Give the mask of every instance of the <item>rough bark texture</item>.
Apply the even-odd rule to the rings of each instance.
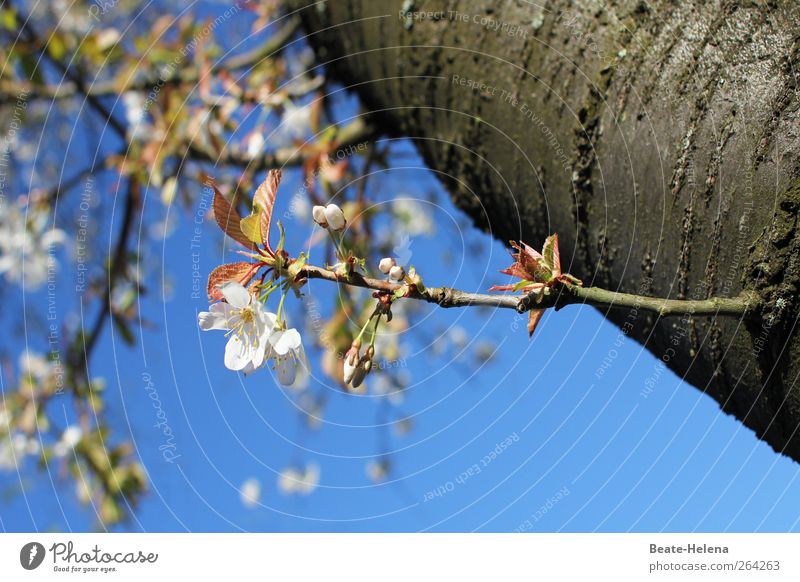
[[[800,203],[800,121],[798,87],[800,60],[800,5],[794,0],[768,2],[682,1],[551,1],[542,6],[526,1],[421,1],[331,0],[308,7],[304,0],[294,0],[321,60],[338,79],[353,87],[385,126],[414,139],[429,166],[452,176],[445,182],[456,204],[470,214],[477,224],[501,239],[522,239],[536,245],[552,232],[559,233],[567,270],[591,284],[622,291],[674,298],[734,296],[744,289],[761,290],[767,306],[762,321],[748,323],[732,319],[690,318],[659,321],[636,311],[607,316],[694,386],[711,396],[776,449],[800,461],[800,398],[796,381],[800,368],[800,341],[794,331],[800,270],[796,214]],[[474,91],[467,82],[486,86]]]

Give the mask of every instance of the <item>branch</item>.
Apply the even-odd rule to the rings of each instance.
[[[165,78],[153,76],[137,80],[121,87],[116,79],[94,82],[89,86],[81,86],[80,82],[70,77],[71,84],[50,85],[37,83],[27,80],[0,80],[0,95],[14,95],[24,92],[32,98],[59,99],[72,97],[78,94],[94,97],[115,96],[129,90],[140,91],[149,91],[156,85],[182,83],[195,83],[199,78],[198,69],[189,67],[184,68],[174,67],[174,73]],[[218,62],[212,65],[211,72],[215,73],[221,70],[233,71],[252,66],[284,48],[299,27],[299,18],[293,17],[262,45],[251,50]],[[254,96],[242,101],[255,100]]]
[[[427,288],[421,293],[411,286],[408,298],[430,302],[446,308],[476,306],[513,309],[519,313],[524,313],[532,309],[553,308],[557,310],[569,304],[585,304],[604,309],[636,309],[662,317],[681,315],[751,317],[755,316],[760,304],[755,294],[744,294],[734,298],[712,298],[705,300],[670,300],[616,292],[594,287],[581,287],[562,283],[555,288],[537,304],[533,295],[516,296],[507,294],[492,295],[468,292],[446,287]],[[401,288],[400,284],[385,280],[376,279],[353,274],[348,277],[341,276],[330,270],[308,265],[301,269],[299,276],[311,279],[323,279],[341,284],[366,288],[382,292],[392,293]]]
[[[107,318],[111,315],[113,295],[119,280],[125,269],[125,261],[128,248],[129,239],[132,233],[136,210],[139,205],[140,195],[138,184],[133,176],[129,181],[121,227],[113,254],[109,257],[108,276],[103,297],[103,304],[88,334],[80,333],[68,361],[75,373],[88,374],[89,359],[102,331]]]
[[[327,152],[327,147],[321,147],[314,145],[302,147],[288,147],[280,148],[272,152],[268,152],[254,159],[238,153],[230,149],[218,154],[206,150],[201,146],[194,142],[187,145],[187,156],[194,161],[203,161],[221,165],[245,166],[253,171],[257,171],[301,165],[306,161]],[[369,140],[375,136],[377,130],[369,123],[360,117],[348,124],[339,128],[337,134],[337,145],[336,149],[340,150]]]

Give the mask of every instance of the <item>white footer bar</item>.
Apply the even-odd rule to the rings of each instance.
[[[0,580],[163,580],[170,576],[197,576],[202,580],[249,580],[255,573],[259,579],[268,580],[379,582],[426,580],[638,580],[800,580],[800,536],[791,534],[1,534],[0,539]]]

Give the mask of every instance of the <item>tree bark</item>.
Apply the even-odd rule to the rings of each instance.
[[[294,0],[320,60],[336,78],[355,89],[380,125],[412,138],[429,166],[449,176],[443,180],[457,205],[473,217],[475,223],[503,241],[521,239],[536,246],[550,233],[560,233],[562,264],[588,285],[667,298],[733,297],[744,291],[757,291],[766,305],[758,321],[695,317],[662,320],[635,309],[607,312],[607,317],[679,375],[714,399],[778,451],[800,461],[800,398],[796,381],[800,368],[800,343],[795,330],[800,263],[797,212],[800,202],[800,121],[798,87],[800,60],[800,5],[794,0],[759,2],[632,0],[614,2],[557,0],[542,5],[528,1],[386,0],[332,0],[322,3]]]

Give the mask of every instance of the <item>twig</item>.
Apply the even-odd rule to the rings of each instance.
[[[245,166],[255,172],[270,169],[301,165],[306,161],[325,152],[324,148],[316,146],[296,147],[284,147],[264,154],[257,158],[250,158],[228,149],[219,154],[205,150],[198,143],[193,142],[187,145],[187,156],[194,161],[203,161],[221,165]],[[376,133],[375,128],[360,117],[339,128],[337,135],[337,149],[341,149],[367,141],[374,137]]]
[[[493,295],[468,292],[446,287],[427,288],[422,293],[411,287],[407,297],[432,303],[446,308],[476,306],[512,309],[522,314],[532,309],[553,308],[557,310],[569,304],[585,304],[604,309],[636,309],[664,317],[681,315],[751,317],[757,313],[759,303],[756,295],[746,293],[734,298],[712,298],[705,300],[672,300],[615,292],[595,287],[582,287],[566,284],[559,284],[537,304],[533,295],[518,296],[506,294]],[[401,288],[399,283],[366,277],[356,274],[344,278],[332,271],[313,266],[306,266],[301,271],[301,275],[310,279],[322,279],[345,285],[361,287],[383,292],[392,293]]]

